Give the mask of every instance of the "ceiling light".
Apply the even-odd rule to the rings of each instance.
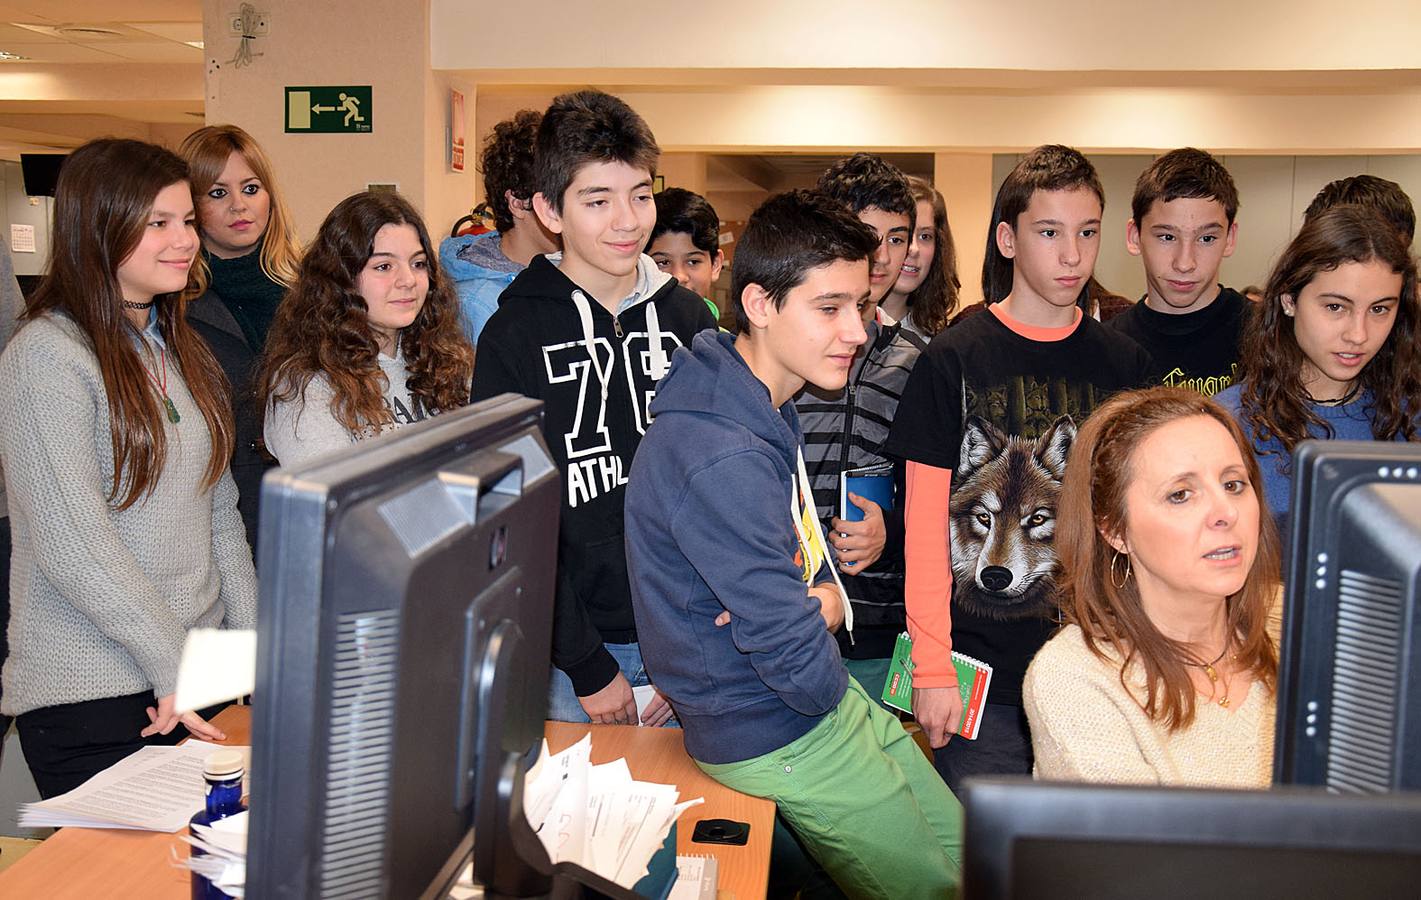
[[[205,49],[204,41],[190,41],[182,42],[187,45],[195,48],[201,50]]]
[[[26,60],[30,58],[28,57],[2,50],[0,50],[0,61]]]

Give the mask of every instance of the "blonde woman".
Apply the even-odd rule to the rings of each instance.
[[[240,494],[239,504],[250,545],[257,546],[257,503],[261,479],[268,465],[258,449],[262,418],[253,403],[252,380],[277,308],[296,277],[301,251],[291,226],[291,217],[275,184],[269,159],[252,137],[234,125],[205,126],[189,135],[179,149],[190,170],[201,241],[200,270],[209,289],[188,306],[187,316],[194,329],[208,343],[228,379],[237,434],[230,466]]]

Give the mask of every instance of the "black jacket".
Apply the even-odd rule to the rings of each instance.
[[[231,464],[231,472],[239,493],[238,507],[244,523],[248,541],[254,555],[257,547],[258,505],[262,477],[274,464],[259,450],[263,418],[255,408],[254,384],[261,348],[252,348],[236,320],[218,295],[210,289],[186,308],[187,321],[209,346],[226,376],[230,388],[235,427],[235,444]]]
[[[564,480],[559,540],[552,662],[569,675],[578,696],[587,696],[611,683],[619,668],[603,644],[637,641],[624,548],[623,507],[626,479],[639,442],[650,422],[649,406],[672,353],[714,322],[703,300],[664,274],[643,254],[638,273],[650,293],[614,316],[545,258],[539,255],[502,293],[498,308],[480,335],[472,388],[474,402],[509,391],[545,401],[543,431]],[[596,362],[592,365],[588,346],[596,347]]]

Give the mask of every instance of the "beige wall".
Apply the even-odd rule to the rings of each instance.
[[[379,4],[313,0],[281,4],[273,16],[271,34],[257,45],[263,55],[242,69],[225,62],[208,73],[206,111],[208,123],[235,123],[253,134],[273,159],[278,180],[289,202],[303,241],[311,239],[327,212],[341,199],[371,183],[393,183],[428,216],[433,234],[443,235],[472,195],[473,173],[448,174],[444,156],[448,85],[463,84],[472,104],[475,86],[461,77],[428,69],[429,0],[386,0]],[[372,132],[367,134],[285,134],[284,129],[284,86],[343,84],[372,86]],[[225,33],[226,2],[204,0],[204,38],[210,59],[231,60],[238,41]]]
[[[956,154],[940,153],[935,156],[934,185],[943,196],[956,249],[958,274],[961,282],[960,307],[982,300],[981,273],[985,252],[985,236],[989,226],[994,198],[992,177],[993,157],[987,154]]]
[[[1013,152],[1053,141],[1092,150],[1147,151],[1194,145],[1230,152],[1344,153],[1394,153],[1421,150],[1421,90],[1381,94],[1235,94],[1217,90],[1117,89],[1080,92],[1005,95],[994,93],[923,92],[891,87],[783,85],[721,90],[619,89],[615,91],[648,120],[664,149],[690,151],[786,149],[821,152],[900,149],[934,151],[956,150]]]
[[[726,69],[953,69],[1086,70],[1133,69],[1162,71],[1414,68],[1421,8],[1414,0],[1351,0],[1343,11],[1331,0],[1198,0],[1188,6],[1121,0],[1102,0],[1086,5],[1044,0],[1018,0],[1008,8],[976,0],[898,0],[889,11],[854,0],[722,0],[700,14],[713,17],[713,26],[695,29],[695,40],[678,40],[671,25],[687,14],[659,0],[608,0],[591,6],[581,0],[544,0],[530,16],[528,5],[515,3],[470,4],[464,0],[433,0],[433,60],[441,68],[525,69],[529,67],[707,70]],[[1345,24],[1346,40],[1333,39]]]

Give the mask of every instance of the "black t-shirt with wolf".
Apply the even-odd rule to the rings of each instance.
[[[1056,627],[1058,565],[1054,547],[1055,506],[1069,450],[1079,424],[1113,392],[1145,385],[1153,368],[1149,355],[1133,341],[1085,316],[1065,339],[1041,342],[1016,333],[995,315],[979,315],[937,335],[908,380],[887,445],[888,452],[907,460],[954,471],[950,504],[951,565],[953,577],[952,640],[955,650],[992,664],[994,671],[988,702],[1020,705],[1022,678],[1031,659]]]

